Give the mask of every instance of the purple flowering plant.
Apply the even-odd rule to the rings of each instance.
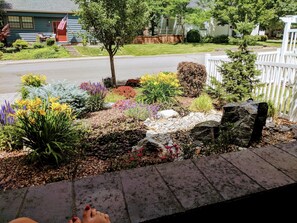
[[[0,124],[3,125],[9,125],[14,124],[15,120],[13,115],[15,114],[15,110],[14,110],[9,102],[5,100],[4,104],[1,105],[0,110]]]
[[[152,104],[151,105],[139,103],[132,100],[120,100],[122,101],[118,101],[114,106],[116,108],[124,112],[124,114],[135,119],[140,120],[145,120],[148,118],[155,118],[157,113],[158,112],[160,108],[158,105]]]
[[[87,91],[90,96],[87,102],[87,108],[90,112],[97,111],[103,109],[104,99],[106,97],[107,91],[106,87],[105,87],[98,82],[94,83],[88,82],[82,82],[80,86],[81,89]]]

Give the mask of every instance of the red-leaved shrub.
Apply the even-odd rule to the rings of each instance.
[[[121,86],[119,87],[115,89],[114,88],[114,93],[121,95],[128,99],[131,98],[135,97],[136,96],[136,92],[132,87],[128,86]]]

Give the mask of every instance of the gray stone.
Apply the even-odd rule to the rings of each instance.
[[[0,192],[0,223],[4,223],[8,222],[17,217],[19,217],[17,215],[21,207],[22,202],[26,193],[28,189],[29,188],[22,188],[24,189],[12,190],[4,191]]]
[[[267,116],[268,106],[266,102],[255,102],[251,101],[253,102],[235,103],[228,104],[223,107],[223,116],[221,122],[221,126],[229,126],[234,134],[236,136],[234,140],[234,144],[245,147],[249,146],[253,142],[261,140],[263,127],[265,126]]]
[[[158,112],[156,116],[158,117],[156,118],[162,118],[166,119],[174,117],[178,117],[179,115],[176,111],[169,109],[171,110],[163,110]]]
[[[223,158],[219,156],[211,156],[209,157],[203,157],[194,161],[197,167],[201,170],[203,174],[209,181],[218,191],[223,197],[226,200],[232,199],[262,191],[265,189],[251,179],[244,173]]]
[[[118,173],[109,173],[93,177],[90,177],[75,181],[76,207],[78,213],[75,214],[81,218],[82,211],[88,203],[93,207],[100,211],[109,214],[110,218],[113,223],[128,223],[130,222],[128,214],[125,203],[124,196],[122,192],[121,180]]]
[[[291,128],[287,126],[283,125],[280,125],[278,128],[280,132],[287,132],[291,130]]]
[[[207,121],[198,124],[190,131],[190,135],[194,140],[205,141],[213,141],[218,137],[219,131],[219,127],[220,123],[215,121]]]
[[[270,164],[264,161],[258,156],[249,150],[224,154],[221,156],[230,162],[243,172],[245,173],[266,189],[271,189],[290,184],[294,183],[294,181]]]
[[[104,102],[103,107],[107,109],[112,108],[112,106],[116,103],[110,102],[106,103],[105,104]]]
[[[179,201],[186,210],[193,209],[206,205],[219,202],[223,200],[222,198],[212,185],[207,180],[193,163],[191,160],[185,160],[183,161],[158,165],[156,167],[171,190],[175,195]]]
[[[72,195],[71,182],[57,182],[59,183],[54,183],[43,186],[30,187],[27,195],[25,199],[22,207],[19,216],[29,216],[38,222],[48,223],[59,222],[67,222],[67,220],[71,218],[73,214],[72,209]]]
[[[135,223],[144,222],[151,220],[156,219],[163,216],[167,216],[181,212],[185,211],[184,210],[179,203],[162,178],[157,171],[152,165],[147,167],[134,169],[120,172],[122,180],[123,189],[131,222],[131,223]]]
[[[297,160],[296,156],[290,154],[284,151],[273,146],[269,146],[261,148],[251,150],[254,152],[265,160],[270,163],[277,168],[297,182]]]

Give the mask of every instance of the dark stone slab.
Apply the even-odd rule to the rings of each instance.
[[[25,195],[27,190],[29,189],[25,188],[24,189],[12,190],[4,191],[0,192],[0,223],[5,223],[17,217],[18,212],[20,208]]]
[[[228,200],[233,198],[237,198],[243,196],[261,191],[264,189],[255,182],[234,166],[220,156],[212,156],[210,157],[204,157],[194,161],[196,165],[203,173],[214,187],[217,189],[224,199]]]
[[[176,213],[184,211],[178,202],[175,197],[166,185],[157,171],[152,165],[147,167],[134,169],[120,172],[122,180],[124,194],[125,196],[129,214],[132,223],[137,223],[146,221],[158,218],[162,216],[167,216]]]
[[[271,189],[290,184],[295,182],[290,178],[258,156],[249,150],[244,151],[230,153],[224,154],[221,156],[226,159],[239,169],[250,177],[266,189]]]
[[[79,216],[81,216],[84,209],[87,204],[89,204],[93,207],[100,211],[109,214],[110,218],[113,223],[128,223],[130,222],[122,190],[121,181],[120,177],[118,173],[109,173],[94,177],[90,177],[75,181],[75,187],[77,214]]]
[[[66,222],[72,215],[72,203],[71,182],[66,182],[65,181],[61,182],[53,183],[42,186],[30,187],[25,200],[22,208],[20,212],[20,216],[27,216],[39,222],[46,223],[61,222]]]
[[[284,143],[275,145],[275,147],[279,148],[286,152],[287,152],[296,157],[297,157],[297,143],[296,141],[294,142],[288,143]]]
[[[266,146],[268,147],[259,148],[251,150],[254,152],[272,165],[274,166],[290,177],[294,180],[297,181],[297,158],[294,156],[284,151],[273,146]]]
[[[223,115],[221,121],[222,126],[221,131],[230,131],[230,127],[233,133],[235,133],[234,138],[234,144],[245,147],[249,146],[252,142],[259,141],[262,136],[262,130],[265,125],[267,116],[268,106],[266,102],[247,101],[242,103],[232,103],[228,104],[223,107]]]
[[[213,141],[218,137],[219,133],[219,127],[220,123],[216,121],[204,121],[206,122],[199,123],[190,131],[190,135],[194,140],[205,141]]]
[[[192,209],[209,204],[215,203],[223,200],[223,199],[197,168],[191,160],[182,161],[167,164],[157,165],[156,167],[168,185],[182,205],[186,209]]]

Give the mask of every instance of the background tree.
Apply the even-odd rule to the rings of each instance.
[[[224,25],[229,24],[236,29],[236,23],[245,22],[246,20],[254,25],[259,24],[263,28],[275,27],[275,25],[279,25],[279,17],[295,14],[297,13],[297,0],[214,0],[214,4],[212,12],[212,16],[218,21],[220,25]]]
[[[161,16],[165,16],[166,17],[169,13],[167,8],[170,3],[170,0],[147,0],[148,7],[149,11],[149,19],[151,27],[151,33],[153,37],[156,33],[155,34],[155,29],[158,25],[160,21]]]
[[[79,6],[78,12],[79,20],[85,30],[89,31],[91,35],[98,39],[109,54],[111,71],[112,81],[114,87],[116,84],[116,78],[114,62],[114,56],[120,47],[129,42],[135,37],[140,30],[143,30],[147,20],[147,16],[148,8],[146,2],[142,0],[92,0],[88,1],[84,0],[74,0]]]
[[[246,21],[255,25],[259,23],[260,19],[267,11],[266,7],[268,3],[267,0],[215,0],[214,5],[212,12],[213,17],[218,21],[220,25],[224,25],[229,24],[235,29],[237,28],[235,24]]]
[[[4,0],[0,0],[0,27],[1,29],[4,25],[4,5],[5,7],[4,2],[5,4]]]

